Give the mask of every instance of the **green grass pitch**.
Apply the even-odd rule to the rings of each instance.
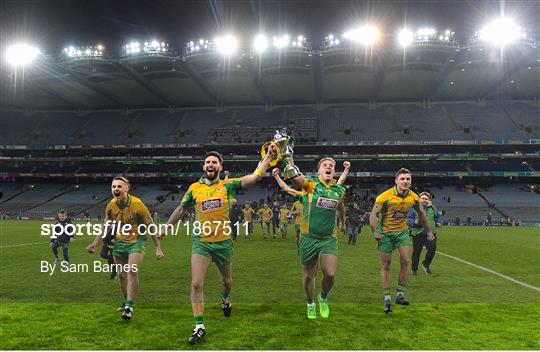
[[[379,274],[378,253],[370,232],[365,228],[355,247],[347,245],[345,235],[340,238],[337,280],[330,297],[331,318],[308,321],[305,316],[305,302],[301,287],[301,269],[293,239],[293,226],[289,226],[289,239],[263,240],[257,224],[254,238],[236,240],[233,263],[233,316],[224,318],[219,305],[220,287],[216,268],[211,266],[205,285],[207,335],[203,344],[193,347],[185,343],[193,325],[189,300],[190,278],[190,238],[184,235],[165,238],[163,248],[166,256],[162,262],[155,260],[151,242],[141,269],[139,296],[135,304],[134,318],[128,322],[122,321],[116,309],[122,298],[117,281],[109,281],[107,273],[56,273],[52,276],[40,272],[40,260],[52,260],[47,238],[39,236],[40,221],[0,221],[0,349],[339,349],[540,349],[540,292],[442,255],[436,255],[432,268],[434,275],[429,277],[420,270],[418,277],[411,277],[406,292],[411,302],[409,307],[395,306],[392,314],[384,315]],[[438,250],[490,269],[535,287],[540,287],[540,230],[536,228],[512,228],[447,227],[439,231]],[[91,263],[99,258],[98,254],[90,255],[83,250],[92,239],[84,235],[76,239],[71,248],[72,263]],[[398,259],[394,257],[392,282],[396,282]],[[320,272],[315,285],[320,288]]]

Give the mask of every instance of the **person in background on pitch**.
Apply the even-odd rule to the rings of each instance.
[[[69,262],[69,247],[74,239],[73,235],[68,235],[66,231],[67,225],[72,224],[72,222],[68,215],[66,210],[62,209],[57,212],[57,221],[55,224],[56,227],[61,227],[62,229],[60,234],[55,236],[57,238],[51,238],[50,243],[50,247],[55,257],[54,263],[56,264],[60,263],[58,252],[58,248],[62,246],[64,261]],[[57,229],[55,232],[58,233]]]
[[[288,219],[290,215],[290,211],[286,204],[285,203],[281,206],[280,211],[280,219],[279,217],[280,224],[279,226],[281,234],[284,239],[287,237],[288,227]]]
[[[116,267],[114,264],[113,250],[114,246],[115,238],[116,237],[112,230],[113,229],[109,229],[106,234],[105,238],[103,240],[103,245],[100,254],[101,258],[106,259],[108,265],[112,268],[110,276],[110,280],[116,279],[117,275]]]
[[[242,210],[242,216],[243,222],[247,223],[247,228],[248,230],[246,234],[245,233],[245,238],[247,238],[252,235],[253,235],[253,216],[255,212],[251,206],[250,202],[246,202],[243,209]]]
[[[281,207],[278,200],[274,200],[272,203],[271,207],[272,213],[272,234],[274,239],[276,239],[276,228],[279,232],[279,227],[280,211]]]
[[[239,232],[240,210],[240,209],[235,198],[231,198],[231,205],[229,217],[231,222],[232,228],[232,232],[231,236],[233,240],[234,241],[235,241],[237,237]],[[247,236],[247,232],[245,235]]]
[[[270,208],[266,202],[265,202],[261,208],[257,211],[258,215],[262,230],[263,238],[265,240],[270,233],[270,225],[272,221],[273,213],[271,208]],[[275,240],[275,236],[274,234],[274,238]]]
[[[347,243],[350,245],[356,245],[357,236],[359,235],[359,230],[361,231],[362,212],[357,203],[353,202],[347,210],[347,230],[349,238]]]
[[[413,248],[411,269],[413,275],[417,275],[419,259],[423,248],[425,245],[427,251],[423,262],[422,263],[422,267],[426,273],[426,274],[431,275],[432,273],[430,265],[435,255],[436,250],[437,232],[436,228],[441,226],[440,219],[440,215],[436,208],[432,205],[430,193],[426,192],[423,192],[419,194],[420,203],[429,221],[434,237],[434,239],[429,241],[427,238],[427,231],[425,227],[421,225],[417,212],[412,208],[409,210],[408,219],[409,230],[413,241]]]

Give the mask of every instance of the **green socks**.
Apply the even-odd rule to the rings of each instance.
[[[398,283],[396,290],[398,295],[404,295],[405,284],[402,284]]]

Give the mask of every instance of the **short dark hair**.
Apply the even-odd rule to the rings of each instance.
[[[59,211],[58,209],[58,214],[66,214],[67,216],[67,211],[64,209],[60,209]]]
[[[210,156],[214,156],[214,157],[218,158],[219,161],[222,165],[223,161],[223,157],[222,154],[216,151],[210,151],[206,153],[204,157],[204,160],[206,160],[206,158]]]
[[[405,168],[401,168],[396,172],[395,176],[396,178],[400,176],[402,174],[410,174],[412,175],[411,171]]]

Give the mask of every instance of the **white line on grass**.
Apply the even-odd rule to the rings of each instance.
[[[51,242],[39,242],[35,243],[30,243],[20,244],[10,245],[0,246],[0,249],[7,248],[17,247],[28,246],[42,244],[49,243]]]
[[[518,280],[511,277],[479,265],[470,262],[454,256],[440,252],[441,251],[435,251],[441,255],[451,258],[455,260],[469,265],[481,270],[488,272],[497,276],[520,285],[537,291],[540,292],[540,288],[526,283]]]

